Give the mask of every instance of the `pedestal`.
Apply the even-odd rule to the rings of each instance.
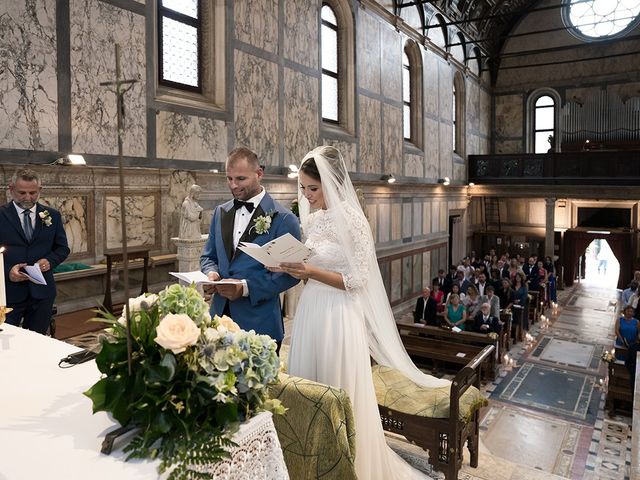
[[[175,237],[170,239],[177,245],[178,272],[188,272],[200,270],[200,258],[205,244],[208,239],[208,234],[203,234],[200,239],[183,239]],[[198,290],[202,293],[202,286],[198,286]],[[184,285],[186,283],[180,280],[180,283]]]

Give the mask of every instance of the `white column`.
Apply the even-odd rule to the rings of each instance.
[[[553,260],[554,256],[554,238],[555,216],[555,206],[556,198],[545,198],[546,210],[545,235],[545,256],[550,256]]]

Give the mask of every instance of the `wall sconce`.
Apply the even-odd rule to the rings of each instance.
[[[590,140],[588,139],[586,139],[583,145],[582,150],[584,151],[588,150],[589,144],[590,144]]]
[[[59,158],[52,163],[54,165],[86,165],[86,161],[82,155],[74,154],[68,154]]]
[[[288,170],[287,177],[291,179],[297,178],[299,174],[299,170],[297,166],[292,164],[291,163],[288,167]]]
[[[474,182],[470,182],[469,181],[468,186],[471,187],[475,186],[475,183]]]
[[[444,185],[444,186],[448,186],[450,183],[450,179],[449,177],[446,177],[438,179],[438,183]]]
[[[389,174],[387,175],[383,175],[381,178],[381,180],[385,181],[390,184],[392,184],[396,182],[396,179],[393,174]]]

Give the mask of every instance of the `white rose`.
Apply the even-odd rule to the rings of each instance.
[[[186,314],[167,314],[160,322],[156,329],[157,335],[154,341],[166,349],[170,350],[175,354],[185,351],[187,346],[196,344],[200,334],[200,330],[193,320]]]
[[[240,331],[239,325],[234,322],[231,318],[226,315],[220,316],[216,315],[214,318],[219,324],[219,325],[225,328],[228,332],[234,333]]]
[[[142,303],[147,300],[144,294],[134,298],[130,298],[129,301],[129,311],[132,312],[136,312],[141,310],[142,306]]]

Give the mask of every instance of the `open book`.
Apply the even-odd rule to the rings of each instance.
[[[189,284],[195,283],[196,285],[207,284],[213,285],[226,284],[231,284],[240,282],[240,280],[234,279],[222,279],[217,281],[213,281],[208,279],[207,275],[200,271],[193,271],[191,272],[168,272],[173,276]]]
[[[258,261],[268,267],[276,267],[281,263],[287,262],[294,263],[305,262],[312,254],[311,250],[289,233],[287,233],[261,246],[256,244],[250,243],[240,242],[237,248]]]
[[[48,285],[41,271],[39,264],[35,263],[34,265],[27,265],[22,268],[23,272],[28,276],[30,281],[36,284],[41,285]]]

